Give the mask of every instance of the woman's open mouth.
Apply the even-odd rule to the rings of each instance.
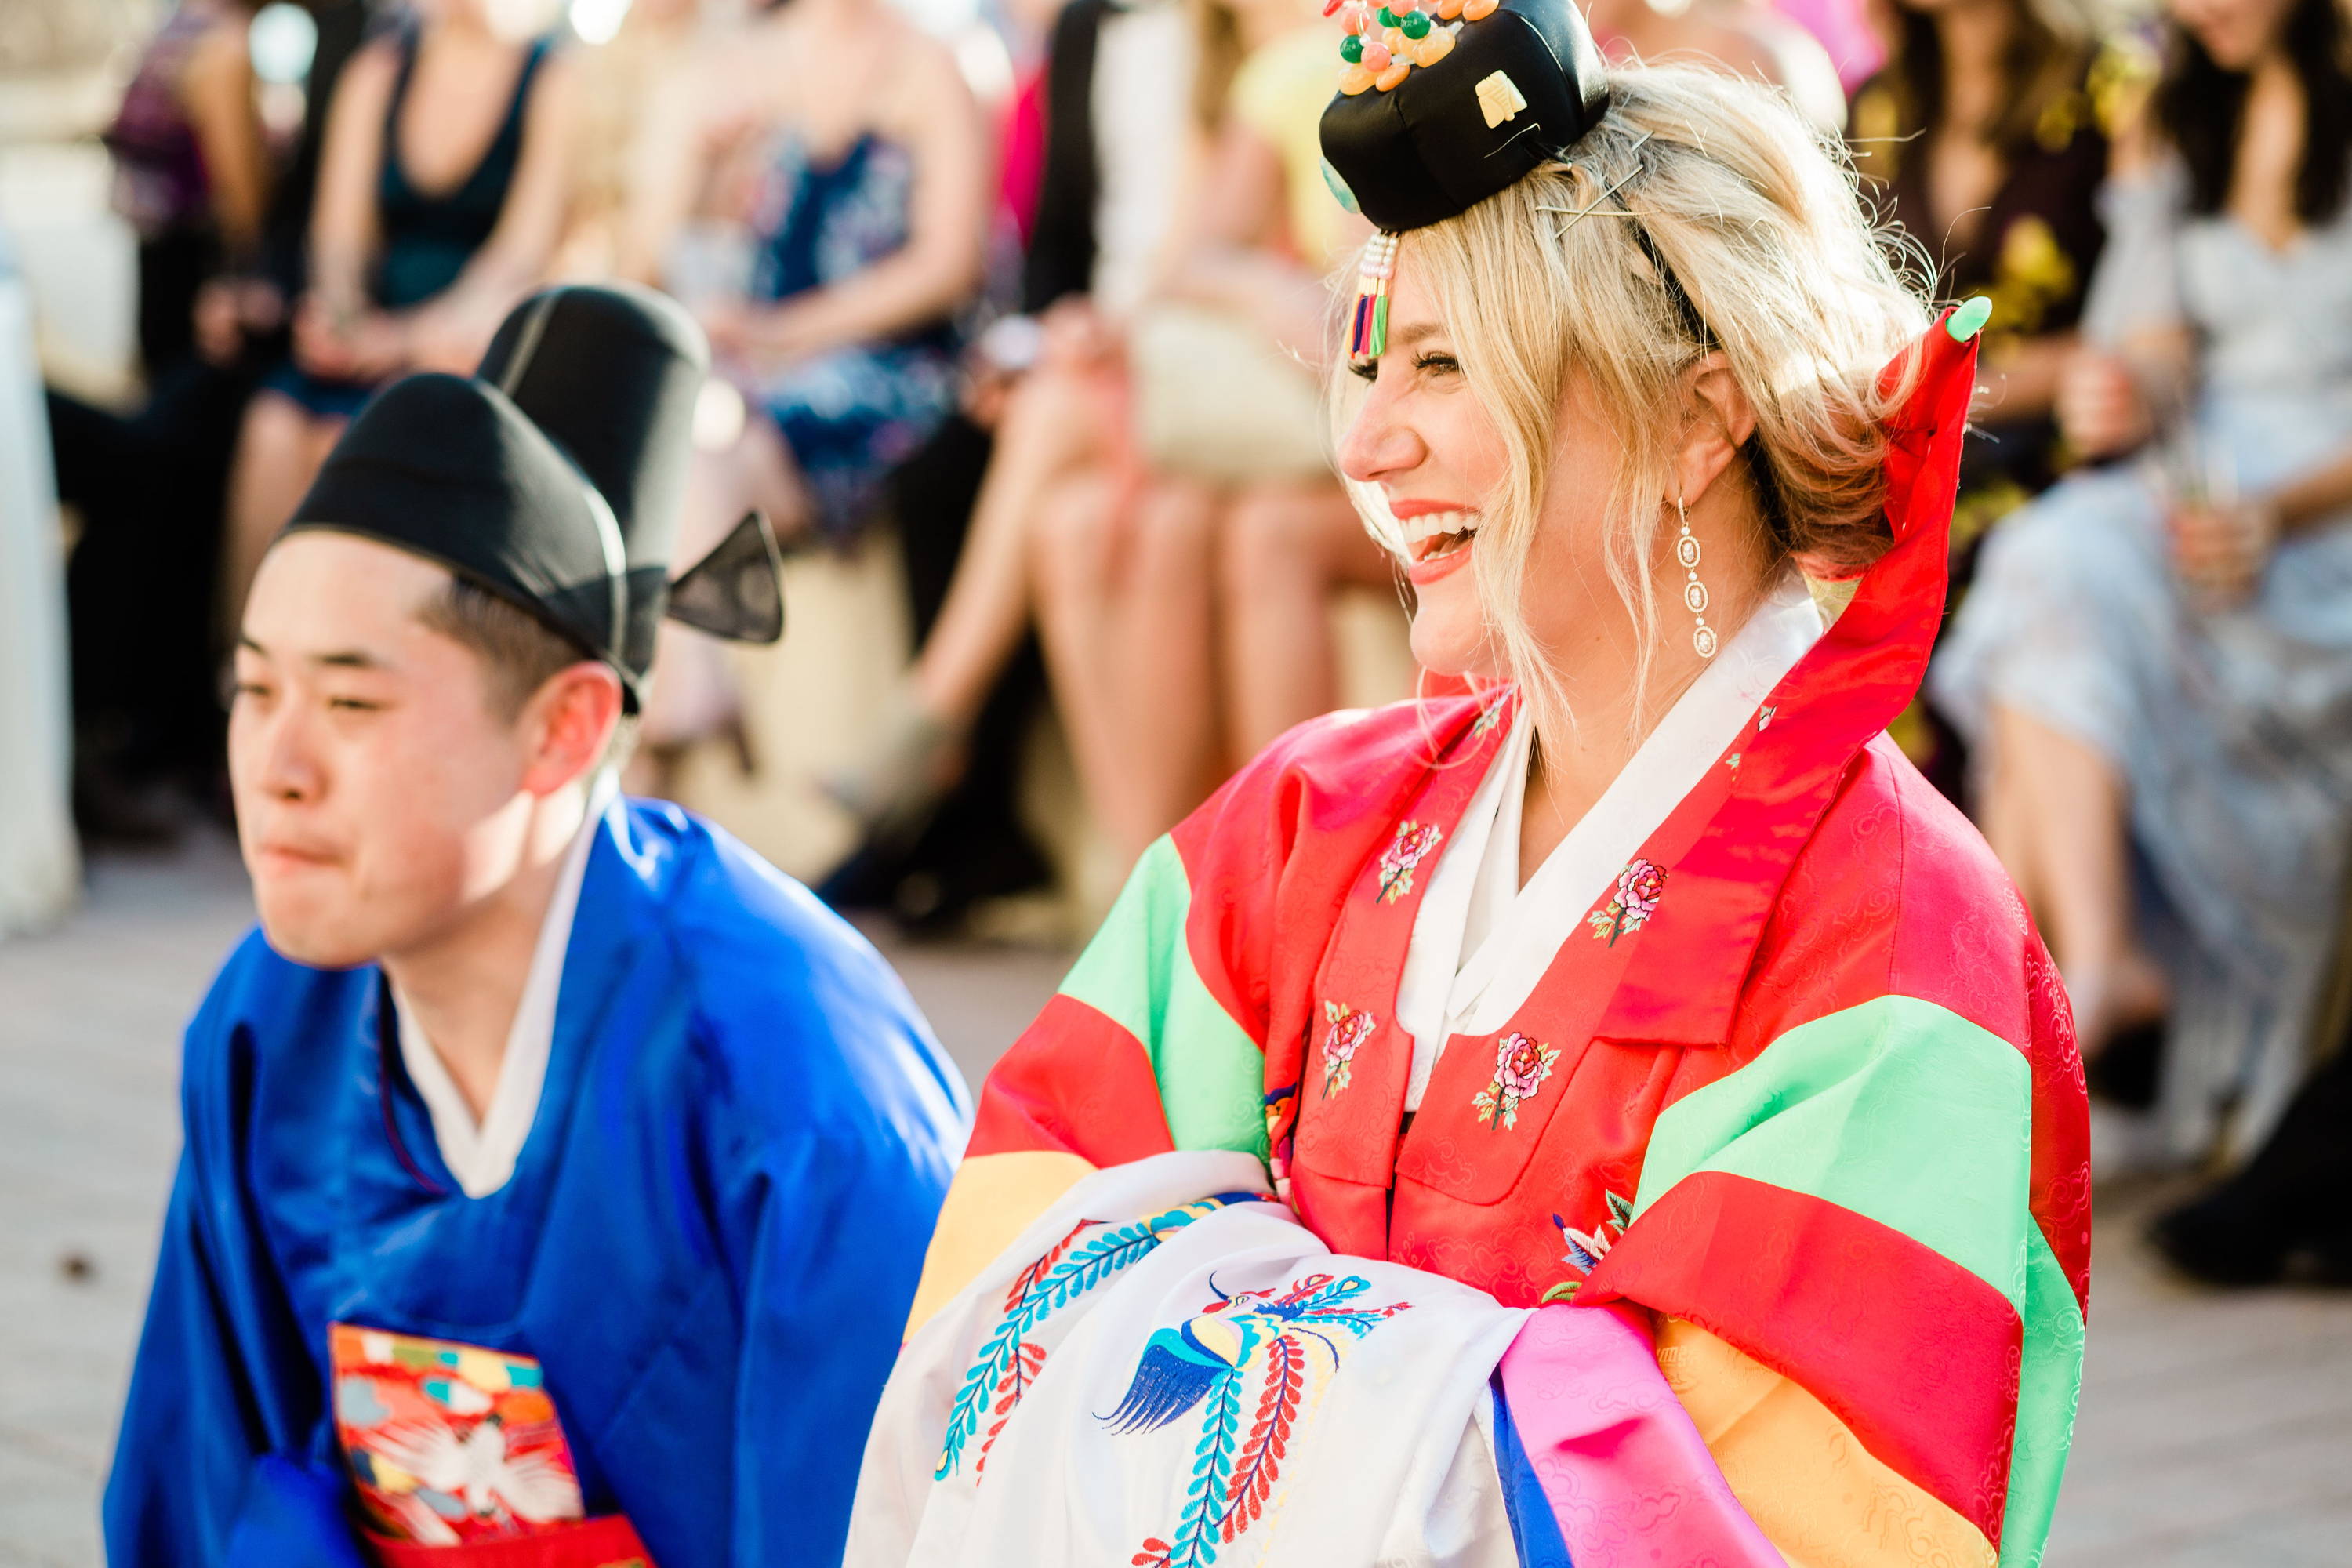
[[[1416,583],[1427,583],[1452,573],[1467,560],[1481,519],[1475,512],[1456,510],[1427,511],[1404,522],[1410,577]]]

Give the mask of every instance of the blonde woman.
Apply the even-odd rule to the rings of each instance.
[[[1607,69],[1568,0],[1506,0],[1395,64],[1447,18],[1365,16],[1320,133],[1338,184],[1379,228],[1349,312],[1339,468],[1416,587],[1413,652],[1475,693],[1311,721],[1276,743],[1150,849],[1063,990],[991,1074],[863,1475],[852,1563],[1057,1560],[1181,1563],[1283,1511],[1265,1561],[1607,1561],[1874,1563],[2032,1561],[2044,1537],[2068,1445],[2081,1359],[2088,1240],[2086,1111],[2063,992],[2014,889],[1984,843],[1881,732],[1914,693],[1940,617],[1948,523],[1981,310],[1931,321],[1862,217],[1850,176],[1783,100],[1759,86],[1687,68]],[[1451,1405],[1399,1355],[1437,1314],[1489,1326],[1466,1286],[1512,1331],[1457,1370]],[[1859,580],[1826,628],[1799,571]],[[1307,1516],[1376,1525],[1360,1552],[1299,1533]],[[1314,1512],[1334,1475],[1364,1478],[1341,1516]],[[1391,1471],[1397,1445],[1458,1446]]]

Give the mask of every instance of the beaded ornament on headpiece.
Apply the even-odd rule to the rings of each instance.
[[[1370,219],[1380,231],[1363,250],[1349,351],[1358,363],[1381,355],[1386,346],[1390,295],[1401,234],[1459,214],[1566,152],[1607,111],[1607,71],[1574,0],[1325,0],[1323,15],[1341,20],[1341,74],[1319,124],[1326,180],[1343,205]]]
[[[1460,22],[1481,20],[1497,8],[1501,0],[1438,0],[1425,11],[1418,4],[1401,13],[1385,3],[1375,7],[1369,0],[1324,0],[1323,16],[1339,16],[1345,32],[1339,49],[1344,65],[1339,79],[1339,91],[1352,96],[1374,89],[1386,92],[1402,84],[1414,66],[1431,67],[1453,50]]]

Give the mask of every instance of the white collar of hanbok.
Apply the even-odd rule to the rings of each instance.
[[[1673,705],[1601,796],[1522,885],[1517,846],[1534,726],[1518,715],[1455,831],[1448,838],[1416,918],[1396,1004],[1398,1023],[1414,1037],[1413,1059],[1404,1105],[1417,1110],[1438,1056],[1450,1035],[1496,1033],[1519,1010],[1601,893],[1751,721],[1760,702],[1818,641],[1824,626],[1802,579],[1792,574],[1772,593]]]
[[[443,1061],[394,991],[398,1038],[404,1066],[425,1104],[442,1161],[468,1198],[481,1198],[501,1188],[511,1176],[536,1115],[551,1047],[562,973],[589,856],[603,818],[618,792],[617,779],[609,770],[599,773],[592,784],[583,822],[568,849],[543,921],[489,1104],[478,1123]]]

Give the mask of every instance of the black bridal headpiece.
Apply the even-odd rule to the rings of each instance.
[[[1379,228],[1393,234],[1452,217],[1509,186],[1545,162],[1559,158],[1605,114],[1610,101],[1606,68],[1581,13],[1568,0],[1423,0],[1425,10],[1410,0],[1327,0],[1326,15],[1339,14],[1343,26],[1340,87],[1320,119],[1320,142],[1338,185]]]

